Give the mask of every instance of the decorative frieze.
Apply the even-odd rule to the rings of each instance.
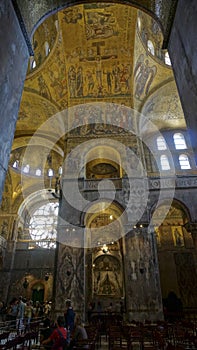
[[[157,190],[161,188],[167,188],[165,189],[174,188],[189,188],[196,187],[197,185],[197,176],[186,176],[179,178],[179,177],[157,178],[150,178],[149,181],[149,189]]]

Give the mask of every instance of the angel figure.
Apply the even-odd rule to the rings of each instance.
[[[151,85],[156,74],[157,70],[156,66],[154,65],[150,67],[148,59],[145,59],[144,54],[141,54],[137,60],[134,72],[135,86],[135,96],[137,99],[141,99],[141,97],[144,93],[145,97],[148,93]]]

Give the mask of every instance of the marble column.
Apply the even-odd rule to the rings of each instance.
[[[13,140],[21,97],[28,63],[29,52],[15,11],[10,0],[0,0],[0,19],[1,23],[0,40],[1,43],[0,48],[0,59],[1,63],[0,74],[0,103],[1,107],[0,112],[0,122],[1,124],[0,133],[0,204],[1,202],[5,179]]]
[[[161,293],[158,269],[158,265],[154,230],[148,231],[147,225],[142,227],[136,227],[125,236],[125,256],[124,260],[125,266],[125,287],[127,291],[126,300],[126,304],[128,319],[129,321],[133,320],[143,321],[147,319],[150,320],[155,321],[159,319],[163,319],[163,314]]]

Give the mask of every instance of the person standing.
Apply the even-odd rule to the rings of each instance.
[[[7,316],[7,320],[11,322],[10,323],[11,328],[16,328],[16,320],[18,313],[18,300],[15,296],[11,301],[9,305]]]
[[[26,326],[26,330],[29,330],[30,328],[30,323],[32,319],[33,312],[33,308],[32,301],[30,300],[28,300],[25,307],[25,314]]]
[[[67,300],[66,303],[66,310],[64,314],[65,321],[65,325],[68,331],[70,331],[71,334],[74,328],[75,314],[75,313],[73,309],[71,304],[71,300]]]
[[[21,295],[19,298],[18,308],[17,321],[17,330],[20,335],[24,330],[24,319],[26,303],[25,303],[23,298],[22,297]]]

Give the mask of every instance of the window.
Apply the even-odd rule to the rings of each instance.
[[[148,40],[147,42],[148,50],[153,56],[155,52],[154,51],[154,46],[151,40]]]
[[[187,148],[185,140],[184,135],[180,133],[175,133],[173,136],[175,148],[178,149],[187,149]]]
[[[45,55],[48,56],[50,52],[50,49],[49,44],[46,40],[44,44],[45,50]]]
[[[19,165],[19,160],[15,160],[12,166],[14,168],[18,169]]]
[[[53,177],[54,176],[54,172],[53,169],[49,168],[51,169],[48,169],[48,177]]]
[[[171,66],[171,61],[169,55],[169,53],[167,52],[165,52],[165,59],[164,57],[165,61],[165,65],[166,64]]]
[[[58,174],[61,176],[63,171],[62,166],[60,166],[58,170]]]
[[[166,150],[167,148],[165,140],[163,136],[159,136],[158,138],[157,136],[157,146],[158,150]]]
[[[160,159],[161,169],[164,170],[169,170],[170,168],[170,166],[168,158],[166,155],[161,155]]]
[[[41,169],[37,168],[39,169],[36,169],[35,175],[37,176],[41,176],[42,174],[42,173]]]
[[[29,225],[29,232],[32,239],[36,242],[39,247],[46,248],[55,248],[56,244],[56,240],[57,232],[56,228],[57,226],[58,208],[59,206],[58,202],[50,202],[48,203],[43,205],[34,212],[30,220]]]
[[[36,68],[36,61],[34,59],[32,62],[31,68],[34,69]]]
[[[187,155],[185,154],[181,154],[179,157],[179,162],[181,169],[191,169],[190,163]]]
[[[23,168],[23,172],[28,174],[30,170],[30,168],[29,164],[26,164]]]
[[[139,31],[141,30],[141,20],[138,16],[137,22]]]

